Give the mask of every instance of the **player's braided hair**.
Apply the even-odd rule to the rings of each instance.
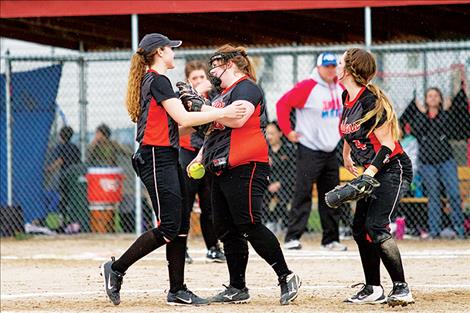
[[[140,116],[141,112],[141,107],[140,103],[141,95],[141,86],[142,80],[146,72],[147,68],[151,66],[153,61],[154,56],[159,48],[156,49],[150,53],[146,54],[143,48],[139,48],[133,55],[131,60],[131,64],[129,73],[127,93],[126,100],[126,104],[129,116],[133,122],[137,122]]]
[[[352,76],[358,85],[365,86],[378,98],[374,109],[370,111],[361,119],[356,123],[362,124],[375,116],[375,122],[368,135],[374,131],[384,114],[386,114],[386,123],[390,123],[393,138],[397,140],[399,132],[397,116],[388,97],[384,94],[380,88],[370,82],[376,74],[376,61],[373,55],[364,49],[352,48],[347,50],[344,58],[345,64],[344,63],[345,68]]]
[[[224,62],[231,61],[235,64],[240,71],[249,76],[252,80],[256,81],[256,75],[255,70],[251,63],[250,59],[248,56],[246,47],[240,46],[235,47],[229,44],[226,44],[217,49],[213,57],[219,55],[224,59]]]

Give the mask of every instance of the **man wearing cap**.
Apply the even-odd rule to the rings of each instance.
[[[297,144],[296,173],[296,184],[284,247],[288,249],[301,249],[300,239],[307,225],[312,205],[312,186],[316,181],[318,194],[318,208],[323,231],[321,245],[324,250],[345,251],[347,247],[339,243],[339,233],[338,226],[340,211],[327,206],[324,199],[325,193],[332,189],[339,184],[339,161],[336,154],[336,147],[340,139],[339,125],[342,108],[341,94],[344,88],[337,82],[336,75],[337,60],[334,54],[329,52],[325,52],[318,55],[317,63],[311,77],[298,83],[294,87],[281,97],[276,106],[278,122],[283,133],[292,142]],[[296,125],[293,131],[290,121],[290,112],[295,108]]]

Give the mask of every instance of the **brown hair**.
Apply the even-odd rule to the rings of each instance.
[[[232,61],[238,68],[238,69],[255,81],[256,81],[256,75],[255,71],[247,54],[247,50],[244,46],[239,46],[235,47],[229,44],[227,44],[222,46],[217,49],[216,53],[226,54],[231,53],[236,54],[228,60]]]
[[[159,48],[149,53],[145,53],[144,48],[140,48],[132,55],[131,62],[129,73],[127,93],[126,100],[126,104],[129,116],[133,122],[137,122],[140,116],[141,112],[141,86],[143,78],[146,72],[147,68],[151,66],[153,62],[154,56]]]
[[[205,62],[198,60],[193,60],[186,63],[185,68],[184,70],[186,79],[188,79],[190,74],[194,71],[197,70],[203,70],[205,71],[207,77],[208,69],[207,65]]]
[[[363,49],[355,48],[351,48],[346,51],[344,59],[344,69],[351,74],[355,82],[359,85],[364,86],[377,97],[375,108],[367,113],[367,114],[357,122],[359,126],[375,116],[375,122],[368,135],[374,131],[384,114],[386,114],[386,123],[390,123],[393,138],[396,140],[399,134],[397,117],[390,101],[380,88],[370,82],[376,74],[376,61],[373,55],[369,52]]]
[[[425,98],[426,98],[429,92],[432,91],[436,91],[440,97],[440,99],[439,108],[442,109],[443,105],[444,98],[441,90],[437,87],[429,87],[425,92]],[[426,108],[427,109],[428,109],[428,105],[425,100],[424,104]]]

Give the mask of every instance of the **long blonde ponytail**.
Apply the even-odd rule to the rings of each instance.
[[[370,130],[368,134],[369,135],[375,130],[385,114],[386,118],[385,124],[389,124],[390,125],[393,138],[397,141],[399,134],[398,122],[396,114],[390,101],[380,88],[370,82],[376,74],[376,62],[374,56],[366,50],[355,48],[347,49],[344,60],[345,62],[345,69],[350,73],[357,84],[361,86],[365,86],[368,90],[374,94],[377,98],[375,108],[368,112],[364,117],[357,121],[357,125],[361,125],[375,116],[375,121],[373,126]]]
[[[375,120],[374,124],[368,134],[369,135],[377,128],[378,124],[381,120],[385,113],[386,119],[384,124],[389,124],[391,128],[393,138],[396,140],[399,138],[399,133],[398,122],[396,114],[389,99],[382,91],[379,87],[373,84],[369,83],[367,87],[377,98],[375,108],[367,113],[364,117],[357,122],[358,125],[362,124],[369,120],[375,116]]]
[[[137,122],[140,116],[141,112],[141,106],[140,102],[141,94],[141,84],[146,71],[147,64],[146,63],[143,54],[143,49],[139,48],[136,53],[134,53],[131,59],[131,63],[129,72],[127,92],[126,101],[127,110],[129,115],[133,123]]]

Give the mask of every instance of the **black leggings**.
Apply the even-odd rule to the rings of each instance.
[[[171,293],[184,287],[185,252],[189,227],[189,213],[186,209],[183,179],[180,165],[178,163],[178,150],[168,147],[156,147],[144,146],[139,149],[132,161],[135,170],[148,190],[157,219],[156,227],[140,235],[121,257],[112,264],[112,269],[121,273],[125,273],[129,267],[137,261],[166,243],[166,254],[168,262],[168,267]]]
[[[186,190],[187,198],[185,202],[187,206],[185,211],[191,212],[192,210],[196,194],[198,195],[200,210],[201,208],[200,222],[202,235],[207,248],[208,249],[217,245],[217,237],[215,233],[212,212],[210,196],[210,188],[211,186],[210,175],[206,175],[202,178],[197,180],[191,178],[186,175],[186,166],[197,156],[197,152],[181,148],[179,157],[183,173]]]
[[[241,165],[225,171],[219,176],[213,176],[211,192],[215,227],[217,235],[223,243],[230,275],[230,284],[237,288],[245,288],[245,274],[248,257],[248,240],[255,250],[273,269],[279,277],[289,273],[284,257],[277,238],[261,223],[263,198],[268,184],[269,167],[267,163],[252,162],[246,165]]]
[[[412,177],[411,168],[411,164],[408,157],[404,156],[392,162],[380,171],[375,177],[381,184],[374,192],[374,196],[358,201],[357,204],[353,222],[353,235],[359,249],[362,264],[367,285],[380,285],[380,261],[381,259],[393,281],[405,282],[403,267],[399,250],[390,233],[389,225],[395,212],[400,199],[407,190]]]
[[[175,148],[143,146],[139,149],[142,159],[143,164],[138,164],[139,175],[147,190],[151,199],[157,220],[156,228],[161,232],[166,239],[171,240],[180,234],[188,234],[189,226],[189,212],[187,208],[183,173],[178,162],[178,152]]]

